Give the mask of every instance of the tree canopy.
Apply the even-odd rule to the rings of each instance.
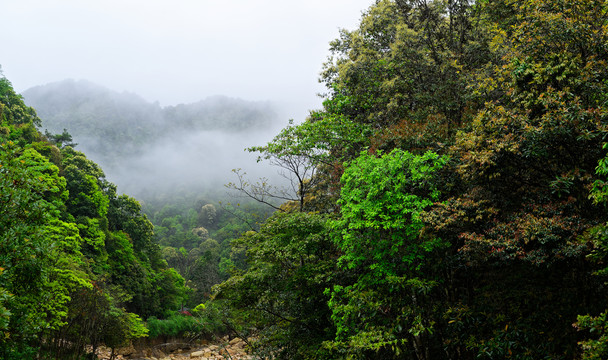
[[[606,17],[606,3],[596,1],[425,1],[377,0],[363,15],[357,30],[342,30],[320,77],[327,88],[322,109],[314,110],[302,124],[292,124],[266,145],[251,149],[276,162],[298,155],[316,170],[303,181],[311,187],[296,189],[301,206],[280,206],[293,217],[326,216],[327,233],[334,246],[326,248],[325,259],[334,259],[324,278],[331,280],[313,294],[323,306],[318,319],[334,332],[317,341],[326,358],[347,359],[550,359],[603,358],[606,353],[605,228],[606,172]],[[295,275],[287,275],[268,284],[249,281],[245,290],[234,277],[222,285],[218,297],[231,294],[236,307],[247,293],[249,301],[266,301],[266,292],[295,280]],[[260,338],[260,346],[282,349],[292,343],[283,326],[253,317],[250,328],[276,334]],[[237,279],[259,275],[263,260],[252,255],[250,268]],[[266,242],[267,252],[286,254],[289,244]],[[302,358],[318,358],[319,353],[302,344]],[[246,241],[259,235],[248,235],[239,246],[255,249],[257,245]],[[287,309],[299,309],[298,302],[286,300]],[[278,349],[275,358],[290,358]],[[297,233],[289,237],[294,241],[304,235]]]

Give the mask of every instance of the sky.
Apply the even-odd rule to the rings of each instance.
[[[290,118],[305,116],[307,110],[319,108],[322,100],[316,95],[324,91],[323,85],[318,83],[319,74],[329,54],[329,42],[338,37],[340,28],[352,30],[357,27],[362,14],[375,0],[310,0],[300,1],[278,0],[3,0],[0,6],[0,67],[17,91],[21,92],[31,87],[65,79],[86,79],[117,91],[135,93],[152,102],[157,100],[163,106],[194,102],[213,95],[224,95],[250,100],[268,100],[280,102],[292,107]]]

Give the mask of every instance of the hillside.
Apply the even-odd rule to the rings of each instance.
[[[61,134],[65,128],[79,148],[104,168],[109,179],[116,183],[120,191],[140,196],[145,194],[170,191],[177,188],[181,190],[196,187],[198,191],[219,191],[231,178],[231,169],[255,165],[255,156],[243,152],[244,148],[268,137],[277,126],[278,120],[276,108],[270,102],[252,102],[220,96],[211,97],[196,103],[162,107],[157,103],[151,103],[134,94],[116,92],[87,81],[65,80],[25,90],[23,94],[26,103],[35,108],[42,121],[42,129],[52,134]],[[263,175],[263,170],[253,169]]]

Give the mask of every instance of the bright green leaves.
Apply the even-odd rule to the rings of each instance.
[[[32,171],[32,175],[39,179],[42,182],[41,185],[44,190],[48,195],[49,201],[58,201],[62,203],[68,198],[68,193],[66,189],[66,182],[65,178],[59,176],[59,171],[58,167],[49,162],[50,161],[32,148],[26,148],[18,159],[22,165],[28,168]]]
[[[66,291],[56,286],[52,264],[55,254],[59,253],[46,238],[58,214],[57,207],[47,201],[47,195],[60,194],[64,191],[62,183],[57,176],[57,168],[33,150],[24,150],[11,143],[0,144],[0,291],[5,294],[1,308],[5,319],[10,314],[6,335],[0,337],[0,348],[15,345],[33,338],[44,329],[58,327],[65,314]]]
[[[601,179],[597,179],[593,184],[593,188],[591,192],[589,197],[597,204],[608,204],[608,181],[606,180],[608,177],[608,156],[607,156],[600,159],[596,168],[596,173],[601,176]],[[608,144],[604,144],[603,147],[604,149],[608,149]]]
[[[589,315],[582,315],[577,318],[578,322],[574,325],[581,330],[588,330],[594,338],[579,342],[583,349],[582,360],[600,360],[608,358],[608,312],[604,312],[595,318]]]
[[[335,241],[343,253],[338,262],[357,275],[354,283],[346,286],[336,285],[327,294],[332,294],[329,303],[332,313],[332,319],[337,327],[336,342],[326,344],[330,348],[348,347],[352,356],[363,356],[370,351],[390,356],[395,355],[403,350],[403,345],[410,340],[419,341],[428,334],[432,334],[434,321],[428,317],[421,317],[420,313],[427,305],[420,301],[438,284],[432,269],[436,263],[438,251],[446,247],[446,243],[435,237],[426,237],[421,233],[425,225],[420,214],[439,200],[439,190],[436,179],[438,172],[448,163],[448,158],[431,152],[419,156],[397,149],[388,154],[373,155],[365,152],[346,166],[342,180],[343,185],[340,199],[341,217],[333,222]]]
[[[439,192],[433,180],[434,176],[447,163],[447,157],[428,152],[420,156],[396,149],[390,153],[379,157],[365,153],[348,165],[342,178],[343,186],[340,201],[342,217],[336,221],[335,226],[339,233],[338,244],[345,254],[340,260],[350,268],[358,267],[371,261],[370,267],[384,275],[395,275],[403,264],[393,262],[397,255],[403,263],[416,267],[418,256],[434,247],[430,244],[413,245],[424,225],[419,217],[421,212],[438,200]]]
[[[26,124],[40,126],[41,122],[33,108],[26,106],[21,95],[17,94],[12,87],[12,84],[0,72],[0,125],[6,123],[16,125]]]
[[[138,257],[145,261],[148,259],[153,258],[158,249],[152,245],[153,232],[154,228],[152,224],[145,215],[141,214],[141,207],[137,200],[126,195],[110,196],[109,202],[108,215],[109,229],[113,231],[119,230],[127,233],[131,240],[133,249]]]

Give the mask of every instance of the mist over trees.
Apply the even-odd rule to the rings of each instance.
[[[190,104],[162,107],[157,103],[150,103],[134,94],[116,92],[84,80],[65,80],[25,90],[23,94],[26,103],[35,108],[42,121],[42,128],[50,134],[61,134],[65,130],[71,135],[78,148],[103,167],[109,179],[116,183],[120,191],[139,197],[154,196],[177,189],[194,189],[198,191],[219,192],[230,179],[232,169],[245,168],[255,177],[272,175],[264,172],[269,170],[254,166],[256,157],[242,150],[247,147],[269,139],[271,134],[280,126],[279,106],[268,102],[253,102],[221,96],[212,97]]]
[[[15,93],[10,82],[2,76],[0,82],[0,333],[0,359],[30,359],[37,358],[78,359],[85,355],[89,346],[94,350],[103,343],[113,348],[127,344],[130,340],[146,336],[148,331],[141,319],[153,316],[169,316],[187,297],[186,281],[162,259],[159,246],[154,242],[153,226],[141,210],[140,204],[129,196],[117,194],[115,185],[106,180],[103,170],[82,153],[69,146],[57,146],[35,128],[41,124],[34,109],[25,105],[21,96]]]
[[[251,178],[261,177],[279,179],[276,170],[258,163],[256,155],[245,151],[246,147],[269,138],[278,126],[277,108],[269,102],[252,102],[220,96],[212,97],[195,103],[164,107],[149,103],[134,94],[118,93],[86,81],[65,80],[61,82],[35,87],[24,92],[24,101],[37,107],[47,138],[59,147],[73,145],[81,149],[102,166],[109,179],[117,184],[117,191],[128,193],[143,202],[142,210],[154,225],[154,241],[160,246],[163,259],[183,277],[192,292],[184,304],[193,308],[210,296],[212,286],[227,279],[233,263],[230,252],[230,242],[252,228],[245,219],[263,219],[269,215],[269,210],[255,204],[238,204],[244,200],[232,197],[225,185],[237,176],[231,170],[247,168],[247,176]],[[231,201],[240,205],[230,205]]]

